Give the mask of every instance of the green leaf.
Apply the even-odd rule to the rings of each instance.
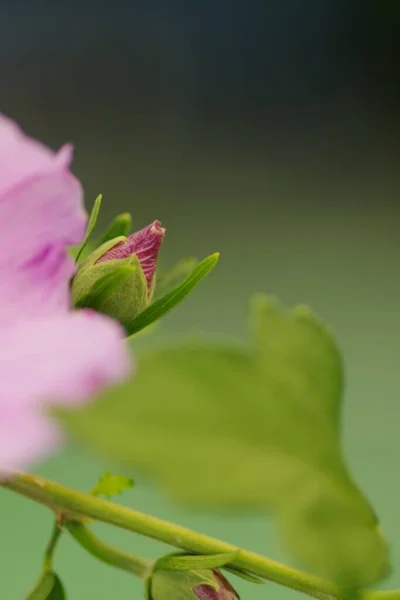
[[[101,245],[108,241],[120,236],[125,236],[126,238],[129,234],[132,226],[132,216],[128,213],[122,213],[114,218],[109,228],[103,236],[100,241],[98,245]]]
[[[46,571],[41,577],[33,590],[24,600],[66,600],[66,595],[62,584],[58,576],[53,571]]]
[[[236,559],[239,553],[239,550],[233,552],[213,555],[189,555],[185,553],[176,553],[164,556],[157,560],[154,569],[174,570],[183,571],[187,570],[188,571],[198,569],[213,569],[223,567]]]
[[[129,325],[127,332],[129,336],[134,334],[146,327],[163,316],[178,304],[183,301],[185,297],[189,295],[205,276],[214,268],[218,261],[219,254],[215,253],[202,261],[183,282],[171,291],[155,301],[136,317]]]
[[[96,224],[101,206],[102,196],[103,195],[99,195],[96,199],[89,218],[85,237],[83,241],[79,251],[76,257],[76,261],[77,263],[83,251]]]
[[[102,495],[108,498],[113,496],[120,495],[125,491],[134,487],[134,479],[126,477],[122,475],[115,475],[110,472],[106,472],[102,474],[102,475],[96,485],[92,488],[91,494],[97,496]]]
[[[343,364],[336,344],[328,329],[305,308],[286,310],[274,300],[259,295],[253,301],[250,320],[252,334],[249,346],[194,341],[139,354],[136,376],[133,380],[106,394],[97,402],[65,417],[67,428],[96,452],[149,474],[160,481],[176,498],[194,506],[216,508],[220,510],[254,508],[272,512],[277,518],[283,542],[298,560],[309,569],[349,589],[362,588],[372,585],[388,574],[388,549],[377,525],[375,513],[354,481],[345,463],[341,446],[340,418],[343,390]]]
[[[177,285],[191,274],[199,262],[196,258],[191,257],[189,258],[181,259],[170,269],[164,273],[159,273],[157,269],[155,293],[155,298],[166,292],[172,287]]]

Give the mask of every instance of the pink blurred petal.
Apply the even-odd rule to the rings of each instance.
[[[29,464],[40,461],[60,446],[63,440],[62,432],[48,419],[40,414],[28,409],[20,410],[0,404],[0,475],[5,477],[11,472],[23,469]]]
[[[70,144],[65,145],[56,153],[25,135],[14,122],[0,114],[0,324],[15,322],[40,314],[50,314],[57,310],[67,311],[70,302],[69,281],[74,272],[74,265],[67,253],[67,246],[78,244],[84,236],[86,225],[86,214],[83,207],[83,192],[79,182],[68,169],[72,159],[73,149]]]
[[[25,180],[6,194],[0,196],[0,270],[6,266],[16,268],[24,264],[26,260],[38,253],[45,246],[52,244],[62,244],[66,246],[78,244],[84,236],[86,224],[86,218],[82,208],[83,194],[81,186],[77,179],[67,171],[61,171],[55,173],[47,174],[39,178]],[[2,170],[0,167],[0,180]]]
[[[49,174],[53,171],[65,170],[69,168],[72,160],[72,149],[70,145],[64,146],[57,154],[53,151],[34,139],[27,136],[15,122],[0,113],[0,197],[23,180],[45,174]]]
[[[68,143],[62,146],[54,155],[54,165],[58,165],[62,168],[69,168],[72,163],[74,152],[74,148],[72,144]]]
[[[75,264],[61,244],[50,246],[45,246],[34,256],[18,267],[13,268],[7,265],[0,271],[0,327],[12,324],[45,314],[49,316],[56,313],[69,311],[70,307],[70,279],[75,271]]]
[[[73,405],[86,401],[103,388],[119,382],[129,374],[131,367],[131,357],[123,338],[123,332],[120,326],[111,319],[90,311],[79,311],[35,319],[0,330],[0,406],[27,407],[40,406],[44,404],[65,405]]]

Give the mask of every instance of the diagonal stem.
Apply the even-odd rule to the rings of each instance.
[[[163,542],[192,553],[205,554],[220,554],[240,550],[236,559],[232,562],[232,566],[245,570],[255,575],[285,586],[321,600],[341,597],[340,591],[333,583],[299,570],[288,567],[263,556],[180,526],[81,492],[73,490],[38,476],[19,473],[6,481],[0,482],[3,486],[32,499],[58,512],[62,512],[68,520],[79,520],[89,517],[145,536]],[[400,600],[400,590],[388,591],[373,591],[363,593],[364,600]]]
[[[52,570],[53,559],[54,553],[59,539],[62,533],[62,530],[59,523],[57,517],[54,521],[51,537],[46,548],[44,556],[44,570]]]
[[[75,521],[67,521],[64,525],[75,540],[87,551],[93,556],[99,560],[111,566],[131,573],[139,577],[144,578],[151,568],[152,562],[147,560],[116,549],[104,543],[87,528],[84,524]]]

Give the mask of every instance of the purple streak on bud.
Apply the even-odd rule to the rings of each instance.
[[[240,600],[239,596],[232,586],[222,574],[219,570],[213,569],[213,575],[220,587],[219,590],[217,590],[211,586],[206,584],[202,584],[194,588],[193,593],[201,600],[233,600],[237,599]]]
[[[120,243],[115,246],[96,261],[98,263],[105,261],[126,258],[133,254],[137,255],[146,278],[148,290],[150,292],[156,267],[157,260],[159,252],[166,230],[161,225],[160,221],[156,220],[145,228],[130,235],[126,241]]]

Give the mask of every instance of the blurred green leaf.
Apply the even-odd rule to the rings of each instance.
[[[100,240],[97,245],[99,246],[103,244],[108,241],[120,236],[128,237],[132,226],[132,216],[128,213],[123,213],[116,216],[110,225],[109,228]]]
[[[46,571],[41,577],[34,589],[24,600],[66,600],[66,595],[62,583],[56,574],[51,571]]]
[[[133,320],[126,329],[129,336],[134,334],[146,327],[160,318],[185,299],[208,273],[214,268],[218,261],[219,255],[220,254],[216,253],[202,260],[185,280],[171,291],[152,303]]]
[[[97,452],[155,476],[178,499],[199,507],[214,507],[222,509],[254,508],[269,509],[277,516],[284,543],[307,568],[350,589],[372,586],[388,572],[388,548],[378,528],[374,512],[354,482],[344,461],[340,441],[340,417],[343,387],[343,372],[341,356],[330,333],[306,308],[287,311],[275,301],[260,295],[253,301],[250,320],[252,336],[250,347],[193,342],[139,354],[137,373],[134,379],[82,410],[65,415],[65,423],[70,431]]]
[[[97,496],[102,495],[108,498],[113,496],[120,495],[125,491],[133,488],[134,484],[134,480],[125,476],[112,474],[111,472],[104,472],[97,483],[91,491],[91,494]]]
[[[96,224],[98,217],[101,205],[102,195],[99,195],[96,199],[89,218],[85,237],[80,248],[76,257],[76,261],[77,263],[83,251]]]

